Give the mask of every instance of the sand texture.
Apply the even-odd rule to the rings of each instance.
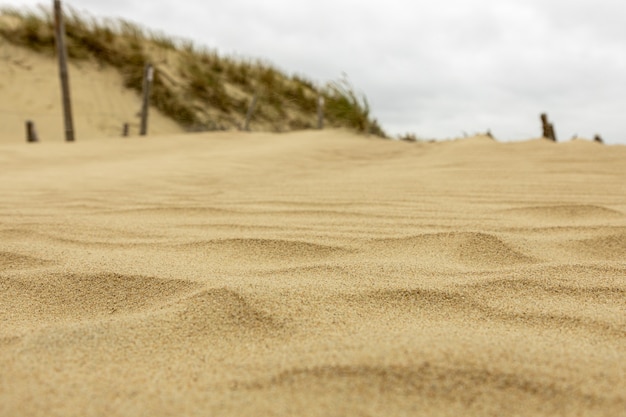
[[[360,137],[339,130],[288,134],[213,133],[159,137],[0,145],[0,416],[626,416],[626,148],[581,141],[555,144],[538,139],[520,143],[497,143],[481,137],[447,143],[413,144]]]

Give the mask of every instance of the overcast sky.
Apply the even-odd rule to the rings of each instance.
[[[302,74],[319,83],[339,79],[345,72],[356,89],[367,96],[374,115],[390,134],[412,132],[423,138],[448,138],[490,130],[500,140],[526,139],[540,135],[539,114],[545,110],[554,123],[559,140],[567,140],[576,135],[589,138],[598,133],[609,143],[626,143],[626,2],[622,0],[394,0],[377,1],[369,0],[177,0],[65,0],[65,4],[96,16],[121,17],[172,35],[190,39],[223,53],[268,60],[286,72]],[[48,4],[37,0],[0,0],[5,5]]]

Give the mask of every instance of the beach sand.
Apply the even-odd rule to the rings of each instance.
[[[626,411],[626,148],[579,141],[557,144],[542,140],[502,144],[483,137],[441,143],[415,144],[360,137],[341,130],[285,134],[215,133],[123,139],[116,138],[30,144],[12,141],[0,145],[0,416],[625,416]]]

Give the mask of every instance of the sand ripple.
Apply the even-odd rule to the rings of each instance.
[[[447,233],[428,234],[403,238],[384,239],[376,241],[372,244],[372,250],[382,252],[389,256],[396,256],[404,258],[410,258],[427,263],[439,263],[445,265],[457,265],[475,268],[483,268],[504,267],[519,264],[532,263],[536,260],[522,253],[515,249],[498,237],[492,234],[471,232],[457,233]]]
[[[46,260],[24,255],[18,253],[10,252],[0,252],[0,271],[5,270],[28,268],[32,268],[39,267],[50,264],[50,262]]]
[[[54,275],[45,280],[5,278],[0,278],[0,285],[3,289],[0,299],[7,311],[16,310],[21,307],[21,313],[18,318],[27,319],[30,323],[65,321],[78,321],[104,317],[114,314],[121,315],[152,309],[195,288],[196,284],[183,281],[157,279],[152,277],[132,276],[104,273],[91,275]],[[5,323],[11,323],[11,316],[4,316]]]
[[[482,138],[420,145],[358,137],[346,132],[320,131],[274,135],[227,132],[144,139],[78,141],[74,144],[1,145],[0,155],[8,155],[0,175],[0,416],[233,416],[256,415],[289,416],[623,416],[626,409],[626,152],[624,147],[572,146],[536,141],[520,144],[502,144]]]
[[[240,387],[250,396],[271,395],[276,400],[272,407],[276,407],[286,412],[304,412],[300,405],[305,392],[316,397],[318,401],[312,405],[314,413],[328,415],[341,415],[348,409],[366,411],[361,399],[366,396],[368,406],[383,413],[390,412],[396,415],[403,414],[422,413],[441,415],[455,415],[466,413],[491,414],[496,412],[502,415],[553,415],[574,413],[581,409],[599,411],[605,409],[618,410],[626,404],[622,399],[586,393],[573,387],[541,382],[519,375],[468,368],[455,368],[433,365],[426,362],[418,366],[329,366],[310,369],[295,369],[280,374],[268,380],[260,380]],[[492,405],[488,411],[483,408],[487,396]]]

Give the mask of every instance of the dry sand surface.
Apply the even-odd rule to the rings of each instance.
[[[626,148],[581,141],[557,144],[536,140],[520,143],[496,143],[485,138],[420,145],[358,137],[343,131],[278,134],[223,133],[49,143],[0,145],[0,416],[446,416],[625,416],[626,408]]]
[[[31,120],[35,122],[38,135],[41,141],[59,142],[64,140],[64,131],[61,101],[61,89],[56,58],[17,47],[0,38],[0,143],[17,143],[26,141],[25,120]],[[112,67],[102,67],[92,61],[70,62],[69,70],[74,121],[77,137],[83,140],[104,137],[121,137],[124,123],[130,123],[130,135],[139,134],[139,112],[141,108],[141,97],[136,93],[124,87],[121,75]],[[151,108],[149,118],[150,133],[159,135],[179,133],[183,131],[175,122],[161,114],[155,108]]]

